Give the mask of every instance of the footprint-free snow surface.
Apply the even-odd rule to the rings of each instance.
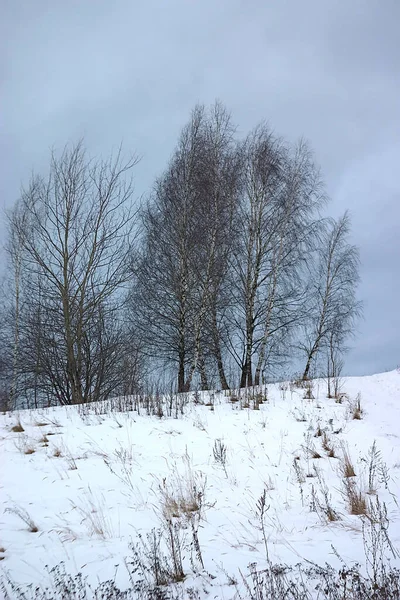
[[[396,371],[369,377],[345,378],[341,383],[341,403],[327,397],[327,381],[317,380],[308,389],[291,383],[267,385],[258,395],[216,392],[168,398],[162,408],[163,416],[147,415],[143,398],[139,411],[118,411],[118,401],[101,405],[75,406],[6,413],[0,416],[0,575],[17,583],[47,586],[51,567],[63,562],[69,574],[81,572],[92,586],[112,578],[121,589],[130,587],[135,577],[153,578],[148,555],[153,543],[171,566],[171,533],[180,548],[184,580],[174,585],[182,589],[197,589],[200,598],[234,598],[250,563],[263,567],[267,562],[293,565],[303,561],[340,567],[340,558],[350,566],[356,562],[366,569],[364,515],[353,514],[349,496],[353,492],[368,511],[385,504],[389,521],[388,533],[395,553],[400,547],[400,373]],[[135,573],[126,563],[143,565]],[[346,471],[345,455],[355,472]],[[400,562],[389,552],[393,566]]]

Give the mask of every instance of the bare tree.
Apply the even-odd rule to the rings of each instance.
[[[289,337],[289,331],[299,319],[299,268],[306,255],[317,226],[314,215],[323,199],[320,177],[309,150],[303,141],[292,152],[283,141],[275,137],[263,123],[250,133],[243,146],[244,173],[242,199],[239,210],[237,245],[234,264],[239,342],[233,345],[241,372],[240,386],[245,387],[259,384],[262,372],[271,361],[274,353],[276,358],[282,351],[282,344],[277,342],[277,338]]]
[[[139,328],[150,356],[170,365],[176,363],[178,372],[178,391],[186,391],[186,369],[193,360],[194,352],[194,282],[192,266],[196,249],[196,236],[194,214],[196,203],[196,191],[194,183],[201,140],[200,130],[203,118],[203,111],[200,107],[193,112],[191,121],[183,131],[176,151],[166,172],[156,183],[154,192],[146,208],[142,214],[144,237],[139,266],[135,271],[136,278],[131,302],[134,325]]]
[[[196,374],[200,377],[202,388],[210,387],[206,364],[216,362],[222,388],[228,385],[223,363],[223,335],[221,331],[223,288],[227,269],[229,249],[232,244],[232,224],[236,190],[235,147],[230,117],[218,102],[208,113],[202,105],[195,108],[188,124],[183,130],[168,168],[156,184],[155,190],[143,215],[144,241],[140,268],[136,272],[137,279],[132,298],[132,306],[137,308],[136,322],[147,344],[149,354],[177,366],[178,391],[185,391],[189,389]]]
[[[108,332],[113,328],[122,296],[121,289],[130,278],[129,261],[131,249],[134,212],[131,205],[132,181],[127,176],[137,161],[133,158],[124,164],[120,152],[108,161],[94,161],[87,158],[81,142],[70,149],[66,148],[60,156],[52,155],[49,176],[45,178],[37,176],[23,192],[21,198],[9,218],[12,246],[22,250],[12,256],[22,256],[27,281],[24,288],[30,297],[31,310],[26,315],[27,338],[35,349],[37,369],[46,376],[46,383],[63,404],[79,403],[100,399],[110,391],[106,379],[107,367],[114,355]],[[14,271],[19,278],[19,266],[14,259]]]
[[[314,264],[311,263],[309,287],[308,308],[308,315],[304,332],[304,341],[299,345],[306,356],[306,363],[303,375],[304,380],[308,378],[311,368],[320,352],[324,349],[329,349],[331,367],[339,350],[343,348],[346,338],[354,332],[355,321],[361,311],[361,304],[356,298],[356,291],[359,278],[359,256],[358,249],[348,241],[350,230],[350,220],[347,212],[336,221],[332,219],[328,220],[321,238],[321,243],[316,256]]]
[[[229,284],[228,275],[230,254],[236,241],[234,224],[239,194],[241,161],[233,135],[234,131],[230,116],[222,105],[217,102],[211,108],[203,122],[201,152],[197,163],[198,175],[196,179],[197,203],[195,214],[196,224],[196,253],[193,265],[196,283],[195,340],[195,353],[187,375],[187,387],[190,386],[194,373],[198,369],[202,389],[208,389],[209,385],[205,362],[216,366],[221,387],[226,390],[229,386],[224,364],[225,333],[229,326],[226,317],[229,304]]]

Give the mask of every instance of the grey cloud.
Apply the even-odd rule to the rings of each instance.
[[[267,119],[276,131],[292,140],[302,135],[309,139],[321,166],[332,201],[328,211],[336,216],[349,207],[353,220],[355,242],[360,245],[363,281],[360,290],[366,301],[366,318],[360,325],[360,334],[349,357],[347,371],[357,373],[377,371],[400,363],[398,298],[400,244],[397,233],[400,220],[400,180],[397,172],[400,161],[400,43],[398,33],[400,6],[398,0],[338,0],[331,2],[290,0],[275,2],[268,0],[109,0],[56,2],[48,0],[4,0],[0,35],[4,48],[1,75],[1,166],[0,190],[2,207],[11,205],[19,193],[20,181],[29,179],[30,170],[46,170],[50,145],[60,146],[83,135],[91,152],[106,154],[123,140],[125,148],[144,156],[136,171],[138,195],[146,191],[163,167],[194,104],[219,98],[231,109],[240,135],[262,119]]]

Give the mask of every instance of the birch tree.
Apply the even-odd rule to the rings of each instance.
[[[243,146],[244,171],[242,199],[240,206],[238,238],[239,242],[235,256],[236,292],[237,296],[239,345],[243,350],[237,356],[241,371],[240,386],[245,387],[259,384],[262,372],[278,347],[277,338],[284,330],[288,336],[290,328],[299,320],[299,282],[298,270],[307,253],[309,244],[317,227],[314,216],[323,199],[320,176],[307,145],[301,141],[294,151],[272,133],[266,125],[260,125],[249,134]]]
[[[353,245],[349,243],[350,219],[347,212],[336,221],[331,219],[327,222],[315,260],[311,267],[308,314],[304,334],[304,341],[300,346],[306,357],[306,362],[303,374],[304,379],[308,379],[312,367],[320,353],[324,349],[329,349],[331,362],[338,349],[342,348],[346,338],[354,332],[355,322],[361,311],[361,304],[357,301],[356,294],[357,285],[359,281],[359,256],[358,249]]]
[[[222,387],[228,386],[223,364],[223,336],[221,332],[223,285],[226,273],[231,236],[237,179],[234,156],[233,130],[229,116],[221,105],[215,104],[208,113],[202,105],[195,108],[189,122],[182,131],[178,144],[167,169],[156,184],[154,192],[143,215],[144,241],[140,267],[136,274],[137,279],[132,297],[132,306],[137,308],[136,321],[147,344],[149,354],[177,367],[177,389],[181,392],[190,389],[194,377],[199,375],[202,388],[209,388],[208,365],[215,360]]]

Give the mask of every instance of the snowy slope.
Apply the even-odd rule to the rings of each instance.
[[[266,564],[267,554],[271,562],[293,564],[305,560],[339,566],[338,554],[349,564],[365,561],[361,516],[350,514],[343,470],[343,454],[346,448],[355,468],[354,488],[364,493],[372,483],[381,502],[386,504],[390,523],[389,534],[395,548],[400,549],[400,374],[395,371],[374,376],[344,379],[342,389],[347,395],[340,404],[326,397],[326,381],[314,381],[311,399],[303,398],[307,390],[287,384],[268,385],[267,398],[256,411],[247,407],[244,396],[233,402],[224,393],[202,394],[200,403],[189,402],[180,418],[146,416],[145,411],[101,414],[87,414],[75,407],[19,412],[23,432],[12,431],[19,417],[11,413],[0,416],[0,548],[0,568],[18,583],[46,584],[45,564],[51,567],[63,561],[69,573],[83,572],[93,584],[112,578],[124,589],[130,584],[124,560],[132,560],[131,543],[143,548],[139,535],[164,526],[166,514],[178,526],[183,546],[184,586],[193,587],[206,597],[232,598],[235,592],[233,580],[240,581],[239,569],[245,573],[248,563]],[[204,571],[192,541],[191,519],[197,528]],[[361,398],[362,419],[353,419],[350,408],[359,393]],[[182,506],[183,499],[188,502],[196,496],[202,512]],[[265,491],[265,502],[263,537],[259,500]],[[28,524],[16,513],[28,513],[33,523]],[[366,494],[366,502],[375,502],[376,495]],[[371,459],[371,447],[375,439],[375,458]],[[338,520],[329,521],[330,508]],[[38,532],[28,531],[34,523]],[[330,447],[335,457],[328,457]],[[89,407],[99,413],[100,407]]]

